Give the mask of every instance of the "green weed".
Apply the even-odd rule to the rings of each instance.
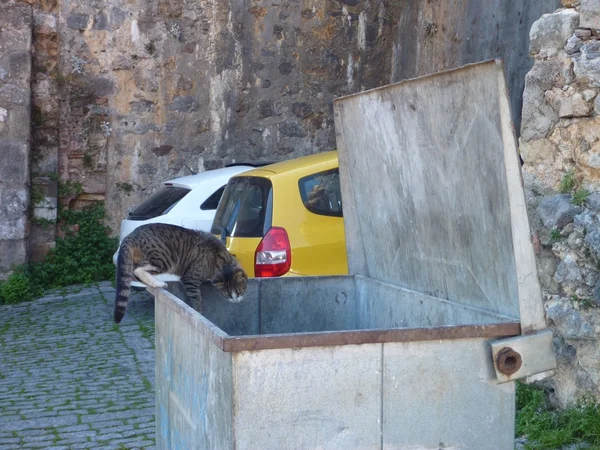
[[[590,193],[587,189],[583,188],[582,189],[578,189],[573,195],[572,200],[571,198],[571,203],[578,206],[583,206],[587,197],[591,194]]]
[[[562,193],[568,193],[572,191],[575,187],[576,185],[576,181],[574,172],[573,168],[565,173],[560,183],[559,190]]]
[[[110,236],[110,230],[103,222],[105,215],[103,205],[97,205],[80,211],[63,210],[59,215],[59,220],[64,236],[56,238],[56,246],[48,254],[44,262],[40,263],[32,263],[17,267],[9,278],[0,284],[0,304],[16,303],[30,300],[43,294],[45,290],[64,287],[75,284],[87,284],[114,278],[114,266],[112,262],[112,256],[118,246],[118,239]]]
[[[566,410],[559,410],[551,405],[546,394],[543,390],[533,386],[517,383],[517,396],[516,435],[527,439],[526,450],[542,450],[557,449],[569,444],[584,443],[590,444],[594,448],[600,448],[600,404],[591,400],[582,400],[575,406]]]
[[[558,241],[563,237],[558,229],[553,229],[550,235],[550,243],[554,243]]]

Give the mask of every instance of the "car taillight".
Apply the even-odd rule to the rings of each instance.
[[[286,230],[280,227],[271,227],[259,244],[255,253],[255,277],[276,277],[281,276],[288,272],[291,266],[291,248],[288,236]]]

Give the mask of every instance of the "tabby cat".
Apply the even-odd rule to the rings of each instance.
[[[196,310],[201,311],[202,301],[200,287],[203,282],[210,281],[225,298],[234,303],[241,301],[247,285],[247,275],[219,239],[207,232],[191,230],[173,225],[155,223],[141,226],[137,228],[123,240],[118,254],[116,276],[116,293],[114,315],[115,322],[119,323],[125,314],[133,276],[150,287],[163,288],[167,284],[157,279],[152,275],[166,273],[180,276],[191,304]]]

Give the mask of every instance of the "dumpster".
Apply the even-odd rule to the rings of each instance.
[[[262,450],[335,449],[514,449],[515,380],[550,377],[556,364],[551,347],[552,336],[545,323],[502,64],[496,59],[335,99],[334,110],[350,276],[251,279],[243,303],[229,304],[209,285],[203,290],[204,304],[202,315],[191,308],[178,288],[149,289],[156,301],[156,437],[158,449]]]

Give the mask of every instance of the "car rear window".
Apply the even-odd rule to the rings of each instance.
[[[130,220],[147,220],[164,214],[171,210],[184,196],[190,192],[190,189],[181,187],[168,186],[164,186],[151,196],[140,204],[129,213],[128,218]]]
[[[217,209],[211,233],[223,236],[223,230],[227,236],[236,237],[263,237],[271,226],[272,214],[272,185],[269,179],[258,177],[234,177],[229,180]]]
[[[201,210],[216,210],[225,188],[225,186],[223,186],[212,194],[203,202],[201,206],[200,205]]]
[[[339,174],[339,169],[333,169],[301,178],[299,181],[299,188],[301,197],[305,207],[310,211],[316,214],[331,216],[342,217],[342,201]]]

